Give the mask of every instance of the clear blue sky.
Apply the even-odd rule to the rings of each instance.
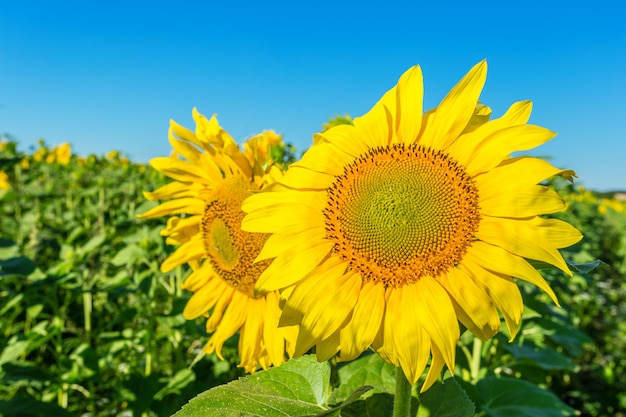
[[[306,149],[324,121],[336,114],[362,115],[412,65],[421,64],[425,81],[425,107],[432,108],[472,65],[486,57],[490,70],[481,99],[500,116],[512,102],[528,98],[535,103],[531,121],[559,132],[558,137],[534,153],[551,156],[555,165],[577,170],[581,184],[599,190],[626,189],[626,9],[622,1],[574,2],[570,1],[480,2],[372,2],[368,1],[264,2],[211,1],[199,2],[89,2],[28,2],[0,0],[0,131],[15,137],[25,151],[41,137],[50,145],[71,142],[76,153],[83,154],[121,150],[135,160],[146,162],[152,157],[170,154],[167,133],[170,118],[192,128],[191,108],[195,106],[206,115],[217,113],[221,125],[240,141],[264,129],[275,129],[300,150]]]

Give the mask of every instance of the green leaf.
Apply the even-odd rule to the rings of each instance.
[[[84,246],[79,249],[80,253],[84,255],[88,254],[92,252],[106,241],[106,236],[103,234],[99,234],[90,239]]]
[[[131,265],[134,263],[143,256],[143,251],[137,244],[132,244],[125,247],[117,253],[111,261],[112,264],[116,266]]]
[[[566,262],[569,267],[576,272],[584,274],[588,273],[592,271],[601,265],[607,266],[608,265],[600,260],[596,260],[591,262],[583,263],[578,263],[568,260]]]
[[[574,415],[576,411],[559,400],[553,393],[543,390],[527,381],[510,378],[503,378],[487,377],[478,382],[476,386],[476,392],[477,400],[480,400],[481,416],[500,417],[561,417]]]
[[[26,351],[30,344],[30,341],[24,340],[19,341],[15,341],[15,339],[11,339],[5,348],[0,355],[0,365],[5,364],[3,363],[14,361]]]
[[[156,393],[154,397],[156,400],[160,400],[164,397],[169,394],[180,394],[183,389],[195,381],[195,374],[191,369],[185,368],[178,371],[173,377],[169,379],[167,385],[161,389]]]
[[[341,410],[341,417],[392,417],[393,413],[394,395],[387,393],[379,393],[350,404]]]
[[[61,417],[73,417],[73,414],[53,403],[41,402],[31,398],[14,398],[9,400],[0,400],[0,414],[8,416],[21,416],[44,417],[52,416]]]
[[[203,417],[209,415],[219,415],[225,417],[240,417],[253,416],[274,417],[319,415],[329,410],[324,405],[328,397],[330,374],[330,367],[327,362],[318,363],[314,356],[311,355],[288,361],[279,367],[259,372],[255,374],[209,390],[195,397],[177,413],[175,417]]]
[[[343,401],[353,392],[359,388],[365,386],[371,386],[373,389],[369,395],[376,393],[395,393],[395,378],[396,368],[392,365],[386,362],[378,354],[372,354],[360,358],[345,365],[340,367],[337,372],[340,383],[339,387],[333,391],[330,399],[330,403],[337,403]]]
[[[35,270],[36,266],[34,262],[28,258],[23,256],[19,256],[10,259],[4,260],[0,260],[0,275],[17,274],[27,276]]]
[[[442,383],[436,383],[424,393],[420,395],[420,403],[416,417],[474,417],[475,409],[473,402],[469,398],[463,389],[454,378],[449,378]]]
[[[48,373],[40,368],[36,363],[23,361],[9,362],[2,365],[3,374],[2,381],[10,382],[27,381],[31,382],[34,381],[43,382],[53,380]]]
[[[513,354],[517,362],[521,363],[534,365],[546,370],[560,369],[565,370],[575,370],[575,365],[571,359],[556,351],[547,347],[541,348],[534,346],[525,345],[505,344],[504,348]]]

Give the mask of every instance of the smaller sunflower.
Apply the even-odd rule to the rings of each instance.
[[[258,278],[270,262],[253,263],[269,235],[241,231],[241,222],[244,216],[240,206],[245,198],[282,177],[282,172],[270,158],[269,146],[283,146],[281,137],[273,132],[259,134],[243,146],[256,152],[243,152],[232,138],[219,124],[215,116],[208,120],[193,108],[196,132],[171,121],[169,139],[174,151],[171,156],[151,159],[151,167],[175,180],[155,191],[143,193],[148,200],[169,200],[139,216],[145,219],[171,215],[161,234],[166,237],[166,243],[179,246],[177,250],[162,263],[161,270],[167,272],[180,265],[188,264],[193,271],[183,283],[183,288],[193,292],[183,314],[189,320],[203,315],[207,317],[206,330],[212,334],[204,349],[206,353],[215,353],[222,359],[221,349],[228,338],[240,330],[239,343],[240,367],[252,373],[260,366],[265,369],[272,365],[276,366],[284,361],[285,351],[291,357],[297,334],[296,327],[277,328],[280,312],[278,291],[272,291],[259,296],[254,293],[254,286]]]

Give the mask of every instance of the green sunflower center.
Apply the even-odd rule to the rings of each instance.
[[[352,267],[359,271],[365,280],[372,280],[396,287],[413,282],[426,275],[436,276],[457,265],[461,260],[471,242],[479,224],[478,191],[473,180],[462,167],[446,154],[418,146],[393,145],[388,147],[375,148],[353,161],[336,180],[328,192],[328,203],[325,211],[327,237],[336,242],[335,252]]]
[[[241,203],[251,192],[251,182],[244,178],[234,177],[225,180],[221,185],[209,192],[201,225],[201,230],[207,261],[211,263],[213,269],[227,284],[251,297],[254,296],[254,286],[259,276],[269,266],[269,261],[253,263],[269,235],[256,233],[249,233],[241,230],[241,223],[245,214],[241,209]]]

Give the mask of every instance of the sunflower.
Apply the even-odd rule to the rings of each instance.
[[[514,103],[502,117],[490,121],[491,110],[477,101],[487,76],[485,61],[474,66],[434,109],[422,113],[423,84],[420,66],[410,68],[367,114],[354,119],[352,125],[338,125],[314,137],[314,144],[297,164],[292,164],[278,184],[245,200],[243,230],[271,234],[257,260],[261,262],[274,258],[272,264],[258,278],[255,289],[260,292],[285,290],[281,325],[300,325],[295,353],[296,357],[314,346],[320,361],[339,353],[339,360],[353,360],[371,345],[386,361],[402,368],[407,379],[414,384],[432,359],[422,390],[431,386],[445,365],[453,373],[455,361],[455,347],[460,335],[459,322],[484,341],[500,331],[499,309],[513,338],[519,329],[524,304],[514,278],[534,283],[557,302],[554,291],[526,259],[546,262],[572,275],[558,250],[580,241],[582,235],[568,223],[540,216],[564,210],[567,205],[554,190],[538,183],[557,174],[572,180],[573,171],[557,169],[544,160],[531,157],[511,157],[512,152],[529,150],[553,138],[556,134],[542,127],[528,124],[532,103],[525,101]]]
[[[244,232],[240,227],[244,214],[241,208],[242,201],[253,192],[260,190],[282,176],[282,171],[268,159],[259,159],[258,154],[268,155],[267,151],[246,155],[227,132],[220,127],[215,116],[209,120],[193,109],[193,116],[197,131],[193,132],[171,121],[169,139],[174,151],[171,156],[151,159],[151,167],[175,180],[155,191],[143,193],[148,200],[169,200],[141,215],[144,219],[171,215],[161,234],[167,237],[166,243],[179,246],[175,252],[162,263],[161,270],[167,272],[180,265],[188,264],[193,271],[183,283],[183,288],[193,292],[182,314],[189,320],[205,315],[208,319],[206,325],[207,332],[212,334],[204,350],[208,353],[216,352],[223,360],[221,352],[224,342],[240,330],[239,343],[240,366],[248,372],[254,372],[259,365],[264,369],[283,362],[286,350],[291,357],[297,333],[295,328],[277,328],[280,312],[278,291],[270,291],[263,295],[256,295],[253,290],[257,279],[270,262],[253,263],[269,235]],[[282,145],[282,139],[271,132],[274,145]],[[255,145],[264,140],[262,134],[252,139]]]

